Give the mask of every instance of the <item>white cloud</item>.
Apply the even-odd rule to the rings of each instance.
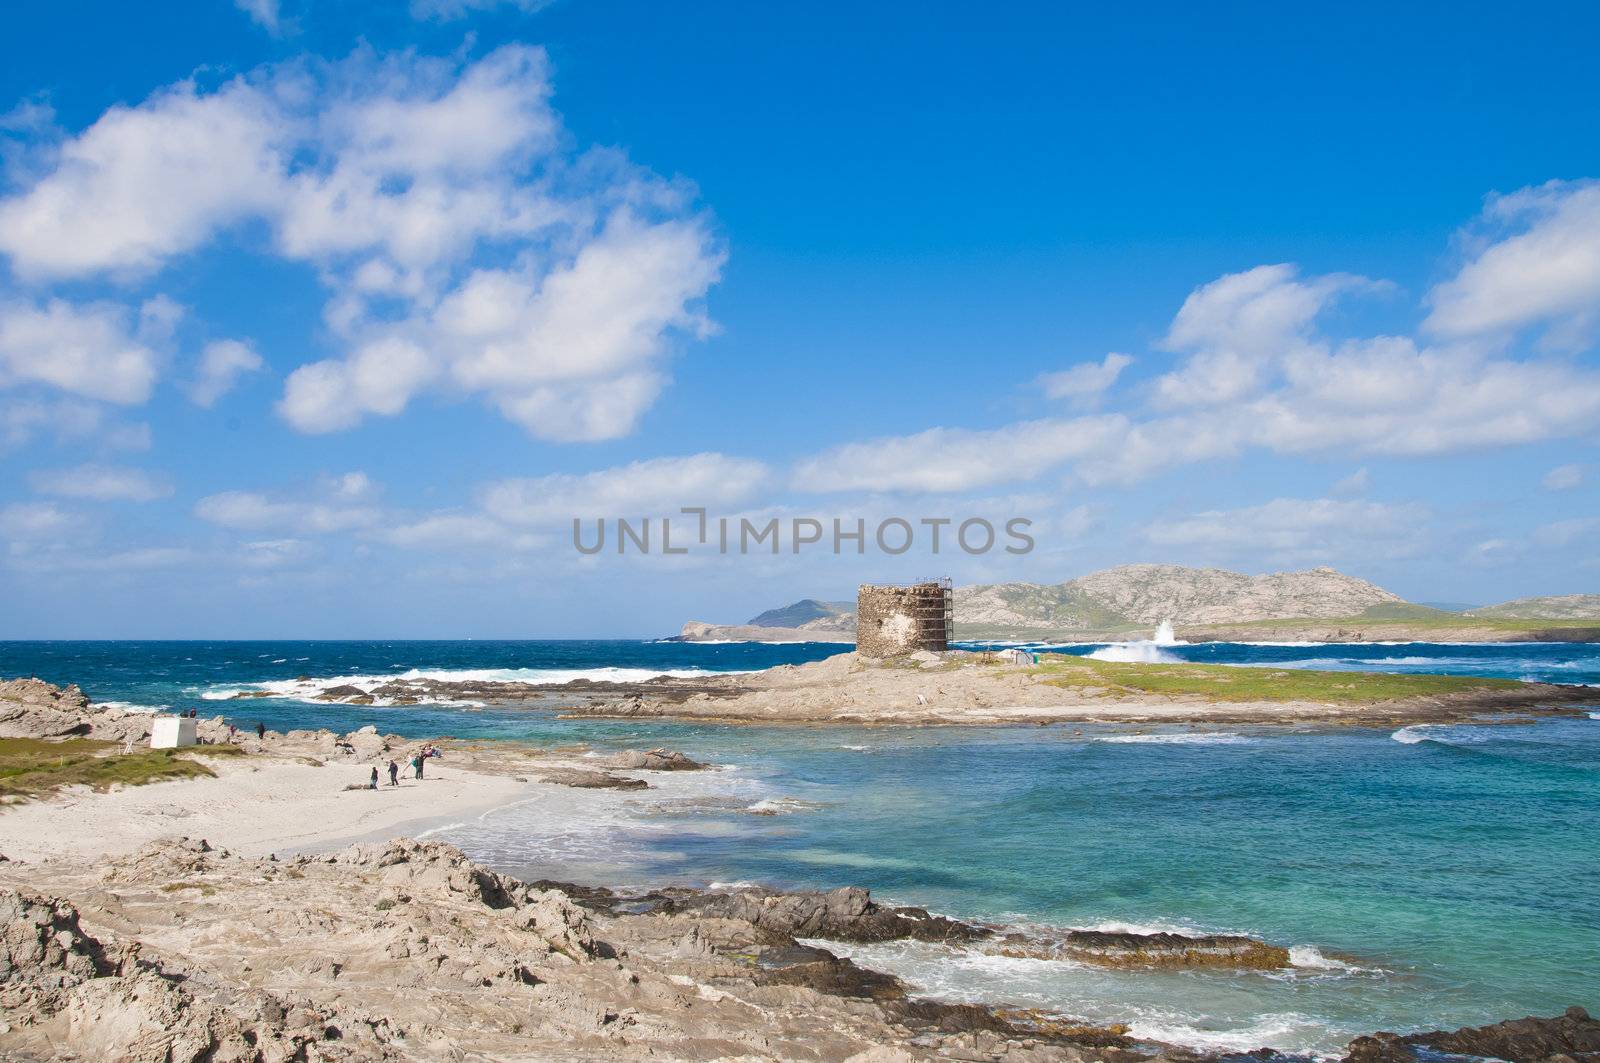
[[[161,359],[150,343],[166,330],[172,304],[155,300],[145,304],[146,312],[137,324],[127,309],[108,303],[74,304],[62,299],[52,299],[42,304],[23,301],[0,302],[0,388],[28,383],[44,384],[93,399],[122,404],[142,403],[150,396]]]
[[[1365,466],[1339,480],[1332,486],[1332,493],[1336,495],[1357,495],[1364,494],[1370,486],[1370,474]]]
[[[721,507],[748,499],[769,483],[770,471],[760,462],[711,453],[679,458],[659,458],[584,474],[555,474],[533,478],[504,480],[487,486],[481,500],[483,509],[494,518],[515,525],[567,525],[574,519],[676,515],[680,507]]]
[[[24,399],[0,405],[0,452],[15,449],[27,444],[37,437],[47,436],[58,442],[93,440],[106,448],[120,450],[148,450],[152,442],[148,424],[107,421],[103,407],[95,403],[67,399],[53,400]]]
[[[249,541],[239,544],[239,562],[248,568],[259,569],[280,568],[303,561],[314,552],[310,543],[294,538]]]
[[[1551,469],[1542,479],[1542,485],[1548,490],[1554,491],[1569,490],[1581,486],[1585,479],[1585,470],[1583,466],[1575,464],[1566,464]]]
[[[1037,381],[1048,398],[1090,401],[1097,398],[1114,384],[1121,373],[1134,359],[1125,354],[1109,353],[1102,361],[1081,363],[1061,371],[1042,374]]]
[[[270,33],[276,35],[280,30],[280,9],[279,0],[234,0],[235,6],[250,17],[252,21]]]
[[[909,436],[891,437],[844,445],[796,464],[791,486],[807,493],[858,490],[952,492],[1029,479],[1069,460],[1102,452],[1127,436],[1127,421],[1118,415],[1061,420],[1038,420],[990,430],[935,428]]]
[[[104,271],[139,272],[151,270],[171,256],[201,246],[219,228],[280,207],[289,130],[277,99],[237,78],[213,93],[203,93],[190,81],[165,89],[136,107],[114,106],[82,133],[60,145],[55,169],[28,190],[0,202],[0,250],[9,255],[16,273],[32,279],[82,276]]]
[[[1362,278],[1337,274],[1301,280],[1294,265],[1277,264],[1226,275],[1191,292],[1178,312],[1162,345],[1169,351],[1188,353],[1185,365],[1155,381],[1158,402],[1169,407],[1206,406],[1233,402],[1255,394],[1273,364],[1316,350],[1307,333],[1316,316],[1336,295],[1354,288],[1373,288],[1373,283]]]
[[[512,45],[472,62],[359,51],[338,63],[300,62],[264,67],[208,91],[189,81],[160,91],[137,106],[112,108],[88,129],[61,142],[56,165],[31,186],[0,202],[0,246],[19,275],[33,280],[145,274],[243,222],[263,223],[278,256],[315,265],[330,294],[323,319],[346,352],[296,369],[287,382],[279,412],[307,433],[346,429],[368,416],[398,415],[419,394],[477,395],[537,436],[555,440],[601,440],[628,434],[667,382],[662,363],[674,335],[706,336],[712,328],[699,304],[719,276],[725,253],[685,184],[661,180],[608,149],[575,153],[552,108],[548,61],[540,49]],[[192,387],[202,405],[249,363],[236,349]],[[119,393],[148,394],[148,383]]]
[[[531,14],[548,6],[553,0],[410,0],[410,12],[414,18],[447,21],[462,18],[472,13],[488,11],[504,7]]]
[[[37,471],[29,477],[36,492],[56,496],[101,501],[123,501],[146,502],[170,496],[174,492],[171,483],[144,470],[96,465],[86,465],[73,468]]]
[[[1071,477],[1086,485],[1125,484],[1189,464],[1238,456],[1253,449],[1282,454],[1427,456],[1593,434],[1600,425],[1600,372],[1576,361],[1550,357],[1511,358],[1468,345],[1421,346],[1409,336],[1381,336],[1334,341],[1316,331],[1315,315],[1337,292],[1378,285],[1341,275],[1301,280],[1291,266],[1270,266],[1222,278],[1191,293],[1168,336],[1168,343],[1190,354],[1156,384],[1153,408],[1144,414],[1021,423],[984,431],[944,428],[841,446],[796,464],[795,485],[804,490],[961,490],[1033,478],[1071,462]]]
[[[225,394],[232,389],[242,375],[263,369],[264,362],[251,346],[243,341],[229,339],[208,343],[204,349],[194,377],[186,390],[192,402],[202,407],[210,408]]]
[[[410,549],[451,549],[467,547],[493,547],[499,549],[530,549],[542,543],[537,536],[511,530],[504,524],[483,514],[453,512],[431,514],[414,521],[386,529],[378,537],[392,545]]]
[[[204,497],[196,504],[195,514],[203,520],[226,527],[243,530],[284,530],[308,533],[329,533],[371,527],[382,521],[382,511],[370,505],[337,501],[311,501],[274,498],[260,492],[228,491]]]
[[[13,503],[0,507],[0,535],[19,540],[30,540],[51,537],[72,529],[77,523],[77,519],[51,503]]]
[[[1547,524],[1536,529],[1533,535],[1534,542],[1541,547],[1565,547],[1581,541],[1593,541],[1600,536],[1600,517],[1588,517],[1568,519]]]
[[[1490,199],[1478,225],[1487,235],[1468,234],[1469,257],[1456,276],[1434,288],[1428,297],[1432,308],[1425,324],[1430,331],[1446,337],[1494,336],[1536,324],[1548,326],[1550,340],[1569,347],[1591,339],[1600,316],[1600,181],[1574,182],[1554,181]]]
[[[1353,554],[1370,558],[1380,552],[1396,556],[1415,552],[1418,546],[1417,529],[1428,513],[1419,505],[1324,499],[1305,500],[1280,498],[1260,505],[1238,509],[1205,511],[1179,520],[1158,522],[1144,529],[1148,542],[1165,547],[1193,547],[1215,550],[1229,556],[1266,555],[1280,561],[1309,562]]]

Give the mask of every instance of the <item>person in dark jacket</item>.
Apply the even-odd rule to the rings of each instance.
[[[390,784],[393,788],[398,786],[399,766],[395,761],[391,759],[388,764],[388,771]]]
[[[379,772],[377,767],[373,766],[371,770],[369,788],[373,790],[377,790],[379,786]]]

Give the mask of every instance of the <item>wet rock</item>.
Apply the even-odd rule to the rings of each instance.
[[[369,697],[368,692],[364,689],[353,685],[345,684],[326,688],[315,696],[315,700],[333,702],[360,697]]]
[[[1073,930],[1062,933],[1006,934],[998,940],[997,952],[1011,957],[1073,961],[1120,968],[1190,968],[1195,967],[1272,970],[1290,967],[1288,949],[1239,935],[1205,935],[1193,936],[1170,933],[1147,934]]]
[[[656,749],[644,752],[629,751],[616,755],[605,762],[606,767],[614,769],[665,771],[702,770],[707,766],[691,759],[681,752]]]
[[[907,995],[904,986],[892,976],[863,968],[824,949],[792,943],[756,946],[748,950],[723,953],[724,958],[731,958],[752,968],[752,977],[759,985],[784,985],[803,986],[821,992],[839,996],[859,997],[877,1000],[901,1000]]]
[[[545,781],[576,788],[595,789],[613,789],[632,790],[648,788],[648,783],[643,780],[622,777],[603,772],[572,768],[555,768],[542,770],[538,776]]]
[[[1600,1024],[1582,1008],[1573,1006],[1561,1015],[1548,1018],[1530,1017],[1511,1020],[1484,1027],[1464,1027],[1452,1032],[1439,1031],[1407,1035],[1382,1032],[1354,1039],[1348,1047],[1345,1063],[1414,1063],[1419,1057],[1418,1048],[1455,1055],[1497,1059],[1518,1063],[1535,1063],[1564,1055],[1585,1063],[1600,1058]]]
[[[910,907],[886,908],[871,901],[867,890],[849,886],[827,892],[784,893],[756,887],[724,892],[699,892],[667,898],[666,910],[720,918],[739,919],[774,932],[804,938],[821,938],[862,943],[904,939],[957,943],[970,942],[989,937],[992,931]]]

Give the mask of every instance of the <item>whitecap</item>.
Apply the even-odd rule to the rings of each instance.
[[[1093,651],[1087,655],[1090,659],[1119,663],[1183,663],[1181,659],[1163,649],[1154,641],[1138,641],[1134,642],[1113,643]]]
[[[1425,731],[1426,725],[1413,725],[1398,729],[1390,735],[1391,739],[1402,744],[1417,744],[1427,740],[1430,736]]]
[[[1233,733],[1183,732],[1178,733],[1134,734],[1094,736],[1091,740],[1117,744],[1236,744],[1249,743],[1252,739]]]
[[[1359,966],[1324,955],[1315,946],[1297,945],[1289,948],[1290,963],[1293,967],[1307,970],[1357,972],[1366,970]]]
[[[118,701],[104,701],[92,703],[94,708],[102,710],[113,709],[133,713],[151,714],[170,710],[173,706],[167,705],[150,705]]]
[[[1228,1029],[1208,1029],[1196,1024],[1206,1021],[1198,1017],[1171,1013],[1136,1017],[1129,1024],[1131,1035],[1137,1039],[1157,1041],[1196,1049],[1227,1052],[1247,1052],[1264,1046],[1289,1051],[1301,1050],[1314,1043],[1325,1026],[1306,1015],[1289,1012],[1263,1015],[1250,1025]]]

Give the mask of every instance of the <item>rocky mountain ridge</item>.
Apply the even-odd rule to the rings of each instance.
[[[1485,607],[1466,610],[1464,615],[1472,617],[1518,619],[1600,619],[1600,594],[1572,594],[1568,595],[1523,598]]]

